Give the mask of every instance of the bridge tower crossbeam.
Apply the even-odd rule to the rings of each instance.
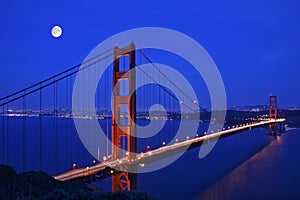
[[[270,104],[269,111],[270,111],[269,113],[270,119],[275,119],[276,121],[277,117],[277,97],[273,95],[270,95]]]
[[[115,160],[122,158],[124,156],[128,156],[128,159],[131,159],[131,152],[136,152],[136,130],[135,126],[136,120],[136,96],[135,92],[136,84],[136,74],[134,69],[136,64],[135,55],[135,46],[132,42],[131,44],[123,48],[119,48],[117,45],[114,49],[114,56],[113,79],[113,84],[112,111],[112,159]],[[136,174],[132,173],[128,173],[125,168],[125,170],[119,173],[112,176],[112,191],[125,190],[129,190],[136,189]],[[126,141],[127,145],[127,149],[128,155],[122,155],[121,148],[121,140]],[[120,66],[120,59],[123,57],[128,57],[129,62],[126,63],[130,66],[124,66],[123,69]],[[122,121],[121,116],[123,113],[122,107],[126,110],[128,115],[126,122]],[[126,91],[121,91],[120,85],[122,80],[128,84],[124,87]]]
[[[274,119],[272,120],[277,120],[277,112],[278,114],[277,107],[277,96],[273,95],[270,95],[270,99],[269,112],[269,116],[271,120]],[[272,123],[268,125],[270,126],[269,127],[270,135],[276,135],[280,132],[277,131],[281,131],[282,128],[278,128],[280,129],[277,128],[282,126],[282,123],[278,124],[276,123]]]

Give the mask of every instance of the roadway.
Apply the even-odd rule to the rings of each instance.
[[[58,175],[52,176],[57,180],[64,181],[78,179],[85,177],[92,176],[100,173],[104,173],[106,177],[110,175],[107,174],[112,174],[117,173],[115,169],[125,165],[131,165],[135,163],[139,163],[144,164],[140,161],[148,159],[151,160],[152,158],[159,157],[159,155],[164,153],[173,151],[177,149],[185,148],[190,145],[204,142],[204,141],[226,136],[235,133],[270,124],[275,123],[280,123],[285,121],[285,119],[270,119],[266,120],[263,120],[259,122],[253,123],[241,124],[243,125],[228,127],[227,129],[223,128],[223,130],[214,133],[203,135],[205,136],[198,137],[198,133],[195,138],[188,138],[184,141],[178,142],[152,150],[145,152],[137,153],[135,157],[130,159],[128,157],[124,157],[120,159],[114,160],[108,160],[103,162],[97,163],[91,166],[88,166],[71,170]]]

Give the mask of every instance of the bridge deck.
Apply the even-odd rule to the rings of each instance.
[[[111,168],[116,168],[121,165],[131,165],[135,163],[138,163],[147,159],[151,159],[157,157],[161,154],[172,151],[189,146],[192,144],[201,143],[206,140],[210,140],[216,138],[226,136],[235,133],[262,126],[274,123],[280,123],[285,121],[285,119],[279,119],[275,120],[270,118],[269,120],[261,121],[257,123],[245,124],[242,126],[235,126],[231,128],[214,133],[210,134],[200,137],[193,138],[180,142],[179,142],[153,150],[151,150],[145,153],[138,153],[135,158],[130,160],[126,157],[116,160],[112,160],[99,163],[94,165],[76,169],[71,170],[58,175],[53,176],[56,180],[64,181],[83,178],[97,174],[102,173],[107,177],[109,173],[113,174],[114,172]]]

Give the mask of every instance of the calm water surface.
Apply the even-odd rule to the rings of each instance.
[[[202,159],[198,158],[199,148],[191,149],[169,166],[157,171],[138,175],[138,190],[152,194],[158,199],[300,199],[300,174],[299,170],[300,162],[300,144],[300,129],[290,130],[278,137],[269,136],[267,128],[258,128],[235,135],[218,141],[215,147],[209,155]],[[58,130],[56,138],[57,144],[53,135],[55,118],[43,119],[42,159],[43,170],[51,174],[71,169],[74,162],[79,166],[91,165],[94,159],[85,149],[76,133],[72,119],[58,119],[56,123]],[[22,118],[10,118],[5,124],[3,133],[3,125],[0,121],[0,126],[2,131],[0,139],[1,149],[0,159],[2,163],[10,163],[19,173],[23,170],[39,170],[39,127],[40,123],[38,118],[26,118],[26,128],[25,165],[23,161],[23,142],[24,133],[22,129],[23,119]],[[111,191],[111,179],[109,178],[93,184],[106,191]],[[140,141],[138,149],[142,150],[147,144],[162,138],[153,138],[148,141]],[[178,124],[174,122],[166,127],[166,132],[176,130]],[[105,131],[106,120],[100,120],[101,125]],[[203,132],[208,126],[203,124],[198,131]],[[164,134],[163,139],[169,140],[173,136]],[[56,144],[58,150],[53,150]],[[141,124],[149,122],[138,122]],[[110,128],[106,131],[111,132]]]

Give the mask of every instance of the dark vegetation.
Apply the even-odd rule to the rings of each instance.
[[[43,172],[39,171],[35,171],[17,174],[13,168],[7,165],[0,165],[0,199],[6,200],[7,199],[20,199],[33,200],[37,199],[48,200],[61,200],[65,199],[80,200],[112,200],[116,199],[125,200],[130,199],[134,200],[143,199],[148,200],[155,198],[145,193],[133,191],[127,192],[129,191],[109,192],[103,192],[99,190],[93,190],[85,185],[85,184],[79,181],[61,182],[54,179],[50,176]]]

